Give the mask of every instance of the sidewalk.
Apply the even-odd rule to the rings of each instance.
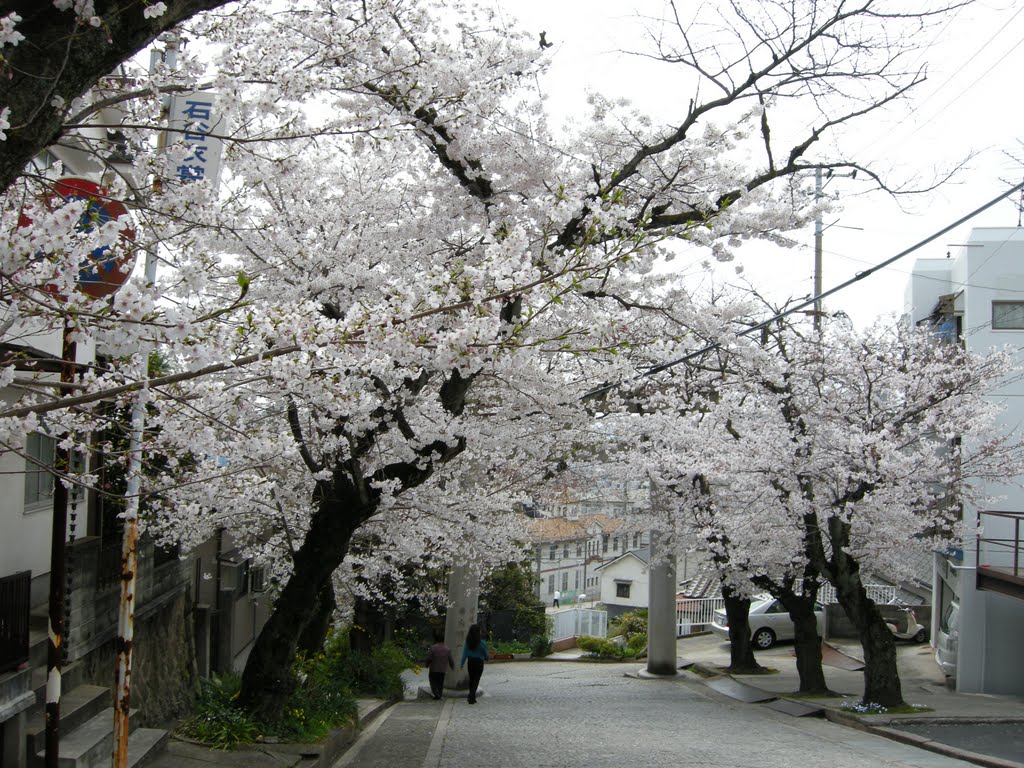
[[[828,686],[841,696],[795,700],[825,708],[825,716],[832,721],[943,754],[998,768],[1024,768],[1024,697],[958,693],[949,687],[934,660],[934,649],[928,645],[899,644],[897,648],[901,685],[905,702],[928,709],[918,714],[884,715],[861,714],[846,708],[859,700],[863,692],[863,673],[828,666],[824,668]],[[759,663],[777,671],[770,675],[735,675],[734,679],[767,692],[786,697],[799,689],[799,681],[790,644],[783,644],[770,650],[756,653]],[[694,662],[697,673],[715,673],[729,663],[729,646],[716,636],[706,635],[678,640],[677,646],[679,657]],[[831,643],[849,655],[861,658],[861,648],[855,643]]]

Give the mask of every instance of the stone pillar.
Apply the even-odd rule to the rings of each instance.
[[[479,592],[479,578],[475,570],[468,566],[458,565],[453,567],[449,580],[448,591],[448,606],[445,625],[445,642],[451,650],[457,667],[446,675],[445,686],[447,690],[465,692],[468,688],[468,669],[459,669],[459,663],[469,626],[477,621]]]
[[[652,531],[649,576],[648,651],[647,674],[668,676],[676,674],[676,569],[675,556],[667,551],[661,551],[659,534]]]

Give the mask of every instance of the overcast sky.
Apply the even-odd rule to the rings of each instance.
[[[963,9],[925,36],[921,58],[928,66],[928,79],[905,106],[896,107],[884,120],[872,116],[860,122],[855,133],[843,139],[842,149],[860,162],[901,175],[928,176],[975,153],[967,169],[940,190],[896,202],[883,193],[864,194],[869,185],[861,180],[833,179],[826,190],[839,195],[845,208],[825,221],[828,226],[824,239],[824,288],[829,288],[922,239],[996,196],[1002,188],[1024,179],[1024,165],[1007,157],[1007,151],[1023,159],[1024,98],[1019,87],[1024,66],[1024,2],[992,0]],[[629,97],[642,110],[666,116],[680,113],[691,93],[672,94],[665,86],[663,72],[650,63],[620,52],[642,47],[642,28],[636,16],[660,6],[660,0],[516,0],[503,3],[530,29],[543,30],[554,45],[551,72],[542,84],[556,119],[582,108],[587,87],[609,95]],[[1017,226],[1018,200],[1008,200],[914,254],[826,301],[826,309],[845,311],[861,326],[881,313],[902,311],[904,285],[915,257],[940,258],[967,239],[971,226]],[[775,300],[810,294],[813,283],[813,233],[810,229],[799,238],[804,245],[788,251],[753,245],[739,252],[745,277]],[[704,260],[708,255],[691,251],[679,260],[681,267]],[[719,274],[730,277],[735,265],[730,265]]]

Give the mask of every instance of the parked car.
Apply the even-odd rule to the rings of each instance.
[[[946,607],[941,617],[935,641],[936,650],[935,657],[938,664],[947,677],[955,678],[957,673],[957,659],[959,632],[959,616],[960,610],[958,602],[952,601]]]
[[[792,640],[795,635],[794,625],[782,603],[771,596],[759,596],[750,604],[749,621],[751,629],[751,641],[756,648],[764,650],[770,648],[779,640]],[[725,609],[715,611],[711,629],[715,634],[728,639],[729,629]],[[815,602],[815,613],[819,635],[824,636],[825,609],[823,605]]]

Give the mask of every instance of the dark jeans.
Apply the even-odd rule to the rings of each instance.
[[[434,697],[439,699],[443,694],[444,681],[446,673],[444,672],[429,672],[428,677],[431,690]]]
[[[475,701],[478,687],[483,671],[484,663],[482,659],[471,658],[467,660],[468,668],[468,675],[469,689],[468,700],[471,702]]]

